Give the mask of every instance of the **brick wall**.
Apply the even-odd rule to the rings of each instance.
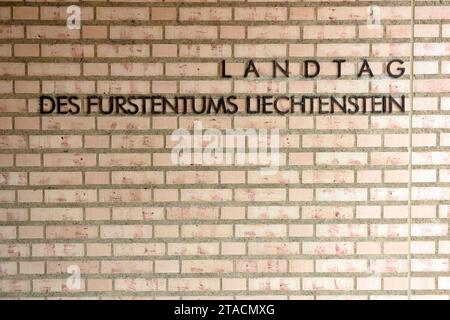
[[[448,219],[450,215],[450,41],[450,1],[269,1],[171,0],[135,1],[1,1],[0,11],[0,298],[199,298],[361,299],[392,298],[449,298],[450,287]],[[352,94],[410,94],[415,93],[406,113],[345,115],[250,115],[240,112],[234,115],[163,115],[157,116],[39,115],[39,95],[144,94],[235,94],[240,98],[246,94]],[[256,166],[175,166],[170,164],[171,134],[175,128],[192,128],[193,120],[201,120],[205,128],[280,128],[282,165],[277,175],[264,176]],[[244,62],[252,57],[266,71],[272,59],[290,59],[292,77],[271,79],[267,72],[258,79],[243,79]],[[408,62],[407,74],[398,79],[388,78],[383,68],[392,57],[409,61],[413,58],[414,78]],[[301,60],[320,59],[323,73],[316,80],[301,77]],[[81,30],[66,28],[66,7],[73,4],[81,6]],[[357,80],[356,74],[362,58],[369,59],[376,76]],[[382,25],[376,29],[367,25],[369,5],[378,5]],[[336,79],[331,60],[344,57],[347,61],[342,79]],[[234,78],[220,78],[219,61],[225,59]],[[76,287],[67,284],[74,269],[80,271],[81,282]]]

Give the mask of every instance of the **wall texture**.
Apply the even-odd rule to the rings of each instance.
[[[168,0],[138,1],[1,1],[0,11],[0,298],[239,298],[308,299],[449,298],[450,286],[448,220],[450,216],[450,1],[270,1]],[[213,94],[337,94],[406,94],[415,95],[406,113],[345,115],[249,115],[161,116],[39,115],[38,104],[40,94]],[[280,128],[282,135],[282,166],[278,174],[264,177],[256,166],[173,166],[170,161],[171,143],[169,136],[175,128],[191,128],[195,119],[202,120],[204,128]],[[291,60],[292,77],[272,79],[267,73],[257,80],[242,78],[244,62],[251,57],[267,70],[271,59]],[[396,80],[387,77],[383,69],[392,57],[414,62],[414,78],[409,65],[406,75]],[[322,75],[310,81],[301,77],[300,62],[308,57],[322,61]],[[66,7],[73,4],[81,6],[81,30],[66,29]],[[375,77],[356,79],[357,68],[366,56],[372,63]],[[371,4],[379,7],[381,20],[380,28],[367,27]],[[343,77],[337,81],[331,61],[339,56],[347,59]],[[219,62],[225,58],[236,77],[222,80],[219,71]],[[80,269],[80,287],[70,285],[70,273]]]

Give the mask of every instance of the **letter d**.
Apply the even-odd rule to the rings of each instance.
[[[52,113],[55,109],[56,105],[54,100],[52,97],[48,96],[40,96],[40,113],[43,114],[47,114]],[[45,104],[44,106],[45,100],[49,100],[51,104],[51,109],[49,110],[45,110]]]

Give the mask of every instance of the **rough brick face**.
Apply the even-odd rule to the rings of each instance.
[[[407,1],[240,1],[197,0],[175,1],[97,1],[81,3],[81,29],[66,28],[66,5],[37,1],[0,2],[0,298],[6,298],[164,298],[238,298],[325,299],[450,298],[450,243],[448,225],[450,214],[450,95],[450,3],[415,1],[413,9]],[[201,121],[204,129],[280,129],[280,168],[275,175],[265,175],[251,161],[243,166],[189,163],[177,165],[171,161],[173,129],[194,130],[194,121]],[[133,115],[40,115],[39,95],[151,95],[236,95],[239,112],[233,115]],[[278,114],[245,115],[245,95],[356,95],[405,94],[407,113],[377,114]],[[406,72],[400,79],[389,78],[385,70],[391,58],[404,59]],[[303,60],[320,60],[321,76],[311,79],[303,77]],[[290,77],[271,78],[273,59],[281,63],[290,59]],[[374,77],[357,77],[363,58],[370,61]],[[253,58],[261,75],[244,77],[245,63]],[[371,4],[380,15],[378,27],[368,24]],[[80,275],[80,285],[76,289],[67,284],[75,268]],[[345,59],[341,78],[336,78],[334,59]],[[230,78],[221,78],[220,61],[225,58]]]

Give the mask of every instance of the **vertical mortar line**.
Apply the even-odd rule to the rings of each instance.
[[[289,168],[289,160],[288,160],[290,144],[282,145],[279,144],[278,152],[279,158],[283,153],[285,156],[285,161],[284,166]],[[285,141],[289,141],[290,131],[290,126],[289,115],[285,119],[285,126],[284,131]],[[286,10],[286,22],[289,23],[291,22],[291,12],[292,2],[288,2]],[[290,186],[288,182],[285,185],[285,203],[290,206],[290,201],[289,190]],[[290,230],[291,218],[288,217],[288,220],[284,221],[285,224],[286,236],[288,240],[290,236]],[[286,265],[285,273],[290,277],[291,276],[290,265],[291,265],[289,257],[285,257]],[[302,44],[303,42],[303,25],[302,23],[298,25],[299,31],[299,39]],[[287,79],[285,88],[288,95],[290,95],[291,91],[289,85],[289,79]],[[297,183],[302,184],[301,175],[301,171],[296,169],[298,179]],[[289,42],[286,46],[286,56],[289,57],[290,55],[290,47],[291,43]],[[302,277],[298,277],[298,291],[300,291],[302,287]],[[301,255],[301,242],[299,242],[299,252]],[[287,300],[291,300],[290,294],[287,294]],[[288,70],[291,68],[291,63],[289,62]],[[278,141],[280,141],[280,137],[281,135],[278,136]],[[289,70],[287,75],[290,76]],[[248,219],[248,211],[246,217]]]
[[[48,263],[49,265],[48,257],[44,257],[44,262],[43,260],[44,266],[44,273],[46,279],[49,273],[49,268]],[[40,158],[40,166],[38,170],[42,172],[42,167],[45,166],[44,163],[44,152],[41,151],[39,156]],[[43,240],[48,242],[47,234],[48,232],[47,228],[47,224],[48,223],[44,222],[43,229]],[[41,11],[43,10],[41,4],[38,4],[38,21],[41,21],[42,17]],[[43,44],[40,40],[38,44],[39,50],[39,58],[42,58],[43,51],[42,48]],[[43,79],[39,79],[39,93],[42,94],[44,93],[43,86]],[[35,289],[34,286],[34,276],[30,281],[30,286],[31,294],[33,295]],[[43,120],[42,114],[41,116],[40,114],[39,119],[40,130],[39,133],[44,129]],[[45,188],[42,192],[42,202],[45,206],[49,206],[45,202],[45,196],[46,192]],[[29,112],[30,103],[30,99],[27,99],[27,112]],[[32,257],[33,251],[32,243],[30,246],[30,257]],[[29,70],[27,67],[27,78],[29,75]],[[25,33],[28,33],[27,28],[25,25]],[[30,209],[30,221],[31,219],[31,207]],[[43,299],[48,300],[48,296]],[[28,37],[25,35],[25,39]]]
[[[410,40],[410,68],[409,91],[409,96],[408,127],[408,196],[408,288],[407,297],[409,301],[411,298],[411,233],[412,211],[412,141],[412,132],[413,116],[414,78],[414,35],[415,13],[415,0],[411,0],[411,21],[410,25],[411,29]]]

